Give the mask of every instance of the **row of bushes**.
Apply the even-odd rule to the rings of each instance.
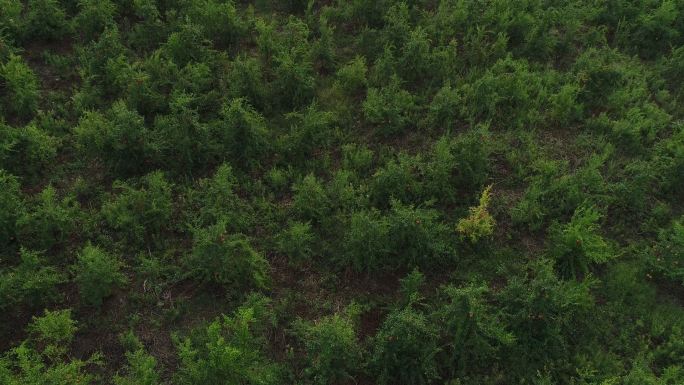
[[[298,218],[280,235],[274,234],[279,243],[278,249],[294,258],[305,259],[322,250],[317,239],[333,236],[342,241],[342,248],[335,254],[341,263],[363,270],[394,266],[424,266],[447,261],[454,256],[455,231],[429,203],[434,199],[440,199],[438,208],[458,202],[458,195],[468,194],[484,181],[481,173],[488,169],[489,153],[485,144],[475,147],[475,142],[487,137],[485,132],[468,134],[453,140],[443,138],[435,144],[429,157],[400,155],[396,161],[391,159],[372,175],[367,175],[374,160],[373,152],[364,147],[348,146],[343,149],[343,168],[325,185],[311,174],[293,185],[292,213]],[[139,181],[130,183],[115,182],[112,196],[105,197],[99,215],[104,224],[91,223],[92,231],[111,231],[111,238],[132,246],[152,243],[160,247],[165,236],[178,231],[199,234],[203,231],[248,235],[256,222],[249,219],[253,214],[250,203],[236,196],[237,180],[228,164],[218,169],[212,178],[202,179],[194,189],[188,189],[180,201],[173,202],[174,188],[160,172],[149,174]],[[587,200],[610,210],[620,209],[639,199],[634,193],[651,194],[651,187],[621,191],[622,185],[606,181],[601,171],[608,153],[596,156],[574,174],[568,174],[561,162],[539,162],[539,175],[533,175],[526,193],[511,211],[511,219],[535,230],[541,228],[551,217],[563,221]],[[39,251],[65,247],[75,235],[76,226],[86,222],[75,198],[90,193],[84,190],[60,199],[53,187],[48,187],[31,199],[25,199],[14,176],[6,174],[2,177],[5,188],[3,231],[6,247],[19,244]],[[650,178],[677,172],[677,154],[670,153],[678,143],[675,136],[659,151],[660,155],[641,165],[650,171],[657,167],[663,169]],[[482,219],[483,203],[465,219],[465,203],[461,202],[461,221],[456,229],[476,241],[474,220]],[[168,225],[178,215],[182,216],[181,227]],[[628,209],[644,211],[644,202]],[[491,235],[491,225],[486,225],[484,236]],[[620,194],[609,199],[607,194],[617,190]],[[463,186],[463,192],[453,191],[453,186]],[[255,189],[257,185],[246,185],[239,188]],[[316,232],[312,231],[311,224],[316,224]],[[273,171],[266,177],[275,178]]]
[[[457,38],[463,31],[431,30],[414,21],[416,10],[401,5],[388,8],[382,29],[388,49],[336,63],[335,87],[350,97],[368,92],[360,106],[368,123],[382,138],[420,126],[453,129],[468,123],[489,120],[495,128],[526,127],[548,125],[574,125],[580,119],[590,117],[599,104],[619,105],[622,111],[611,111],[596,124],[610,125],[618,140],[637,145],[641,135],[651,140],[667,115],[652,103],[636,107],[626,98],[643,101],[654,98],[648,88],[625,92],[625,82],[648,82],[646,78],[636,72],[645,69],[626,55],[606,47],[592,48],[571,58],[573,64],[566,73],[538,66],[526,56],[500,55],[468,73],[448,73],[411,67],[410,63],[427,62],[416,66],[444,68],[443,61],[451,40],[445,36],[431,38],[430,34],[452,33]],[[189,2],[182,10],[189,18],[169,30],[159,27],[169,36],[161,48],[138,59],[129,48],[132,43],[117,30],[113,10],[118,6],[81,3],[82,12],[99,11],[101,16],[86,15],[77,24],[86,28],[90,22],[103,25],[95,35],[78,50],[79,75],[84,83],[76,95],[76,113],[87,116],[88,109],[107,107],[117,100],[124,100],[128,108],[145,117],[146,128],[163,136],[181,121],[171,115],[154,124],[157,114],[181,113],[196,116],[186,129],[201,137],[208,128],[203,124],[219,116],[223,105],[231,105],[234,98],[242,98],[260,114],[270,118],[273,112],[307,107],[316,95],[316,56],[325,37],[325,16],[311,22],[290,18],[278,32],[275,23],[255,17],[245,21],[237,17],[238,10],[231,3]],[[4,93],[15,101],[5,113],[29,118],[35,113],[38,95],[37,79],[19,57],[15,55],[4,61],[1,73],[6,85]],[[238,56],[227,58],[220,53],[224,47],[246,37],[248,27],[256,30],[257,57]],[[104,132],[103,141],[115,147],[117,136],[108,137],[107,132],[124,136],[115,119],[126,119],[120,105],[112,114],[113,122],[90,122],[90,131]],[[460,6],[445,4],[435,12],[447,19],[462,18],[478,8],[473,4]],[[154,19],[135,26],[159,23],[162,13],[152,4],[145,6],[138,12]],[[435,74],[428,86],[414,87],[422,82],[414,78],[419,73]],[[125,138],[139,144],[132,150],[144,150],[146,141],[142,132],[138,138]],[[489,10],[484,16],[488,24],[502,22]],[[409,58],[395,57],[393,46],[404,49]],[[36,7],[59,7],[56,2],[34,2]],[[189,151],[183,143],[171,142],[174,151]],[[520,17],[528,11],[513,6],[509,11]],[[234,146],[251,148],[260,144],[248,141]],[[673,72],[665,61],[663,75],[668,78]],[[205,38],[220,40],[212,46],[202,43]],[[632,128],[635,119],[647,132]],[[501,3],[493,9],[509,7]],[[198,148],[193,157],[203,153]],[[269,106],[266,102],[281,101]]]
[[[416,270],[401,281],[399,300],[390,310],[373,336],[363,340],[359,337],[360,306],[353,304],[339,312],[310,321],[299,318],[293,321],[289,330],[294,348],[304,354],[290,356],[294,364],[290,369],[274,361],[267,338],[283,319],[269,300],[261,295],[252,295],[230,316],[223,316],[185,337],[176,334],[174,341],[178,352],[179,370],[173,374],[173,383],[223,382],[273,384],[290,381],[318,384],[345,382],[361,378],[372,378],[380,384],[395,383],[432,383],[442,381],[468,381],[485,384],[497,383],[503,378],[516,381],[549,382],[564,381],[558,374],[579,366],[589,371],[575,374],[581,379],[597,381],[648,381],[640,383],[669,384],[682,380],[681,368],[677,368],[677,328],[682,326],[680,320],[672,325],[674,331],[663,341],[652,340],[656,354],[625,369],[607,354],[600,363],[589,358],[597,344],[604,344],[609,337],[598,333],[578,333],[577,326],[586,323],[609,322],[611,315],[596,313],[596,300],[592,294],[597,281],[569,282],[557,279],[550,261],[541,259],[524,265],[520,271],[512,271],[507,286],[499,290],[474,282],[460,286],[448,285],[441,287],[433,300],[422,297],[424,277]],[[102,359],[96,355],[85,361],[68,358],[69,346],[78,327],[69,311],[45,311],[43,317],[35,317],[29,328],[30,338],[0,359],[0,375],[6,383],[61,381],[71,377],[71,383],[88,383],[94,377],[85,370],[87,365],[98,365]],[[116,384],[162,384],[156,361],[130,332],[121,336],[128,363],[113,379]],[[91,248],[83,253],[97,253]]]

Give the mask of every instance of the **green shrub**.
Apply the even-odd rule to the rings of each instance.
[[[421,292],[421,290],[425,283],[425,276],[418,268],[414,268],[411,272],[399,280],[399,288],[398,292],[401,294],[401,298],[398,304],[401,307],[409,305],[413,303],[423,305],[424,298]]]
[[[528,126],[534,126],[539,120],[538,111],[545,88],[543,82],[544,78],[540,74],[529,71],[529,63],[509,57],[498,60],[488,71],[471,83],[465,84],[460,91],[464,96],[463,114],[474,122],[491,119],[493,125],[498,128],[520,128]]]
[[[74,96],[74,103],[77,111],[82,112],[104,105],[103,99],[107,98],[117,99],[127,87],[134,73],[128,62],[129,50],[123,45],[121,35],[116,25],[108,26],[98,37],[97,40],[92,41],[77,50],[79,65],[79,74],[83,80],[83,85]]]
[[[262,57],[273,64],[274,79],[273,83],[274,91],[274,101],[283,108],[290,109],[310,104],[315,80],[312,56],[312,48],[309,42],[311,33],[307,24],[302,20],[293,16],[288,18],[281,28],[276,21],[267,23],[262,19],[257,19],[255,25],[258,34],[256,42]]]
[[[383,29],[386,36],[386,40],[393,46],[400,47],[404,45],[410,36],[411,29],[410,10],[408,2],[397,2],[393,4],[387,4],[388,7],[384,16],[385,25]]]
[[[230,63],[230,67],[226,74],[225,80],[228,94],[235,99],[244,98],[248,104],[253,106],[259,110],[263,110],[270,106],[268,95],[269,90],[265,85],[262,65],[257,59],[245,56],[244,54],[240,54]]]
[[[13,149],[16,153],[11,162],[15,164],[12,168],[17,170],[18,173],[33,177],[43,175],[48,168],[54,163],[61,143],[59,139],[51,135],[40,128],[35,124],[32,123],[17,130],[16,144]]]
[[[158,240],[164,231],[170,227],[169,222],[173,214],[172,186],[165,178],[161,172],[154,172],[143,177],[139,188],[135,188],[126,183],[118,181],[114,182],[113,186],[117,194],[113,199],[104,203],[101,212],[108,225],[118,231],[130,242],[139,243],[147,239]]]
[[[153,151],[150,145],[150,134],[144,123],[143,118],[134,111],[130,110],[123,101],[116,101],[105,114],[95,111],[87,112],[80,120],[78,125],[74,129],[76,144],[79,151],[90,159],[97,158],[103,159],[106,165],[117,175],[127,175],[141,171],[145,169],[150,157],[149,152]]]
[[[0,250],[3,250],[8,246],[16,241],[16,221],[24,214],[25,206],[23,196],[21,192],[18,178],[8,173],[4,170],[0,169]]]
[[[366,185],[357,186],[358,178],[353,172],[346,170],[337,170],[329,181],[326,189],[330,202],[330,207],[334,213],[347,213],[362,207],[366,207],[368,200]],[[334,219],[330,218],[331,220],[325,223],[334,225]]]
[[[181,92],[173,94],[169,103],[170,113],[156,115],[153,127],[155,133],[153,145],[158,149],[158,163],[164,165],[164,168],[180,175],[190,175],[212,163],[217,156],[226,157],[224,145],[239,146],[237,142],[225,142],[220,138],[213,140],[211,127],[207,123],[200,121],[200,115],[195,104],[197,100],[192,94]],[[240,131],[227,130],[227,139],[232,140],[234,135]]]
[[[652,160],[648,163],[646,168],[638,171],[634,178],[644,179],[654,184],[650,186],[656,191],[670,197],[680,191],[679,188],[679,182],[684,174],[684,125],[678,125],[673,128],[673,132],[672,136],[659,142],[654,151]]]
[[[681,104],[682,99],[684,96],[684,92],[680,87],[676,86],[684,80],[684,46],[679,46],[681,47],[674,48],[669,56],[662,58],[663,61],[660,67],[660,72],[668,91],[670,91],[678,106],[677,111],[681,113],[682,109]]]
[[[399,72],[403,78],[412,83],[420,82],[426,75],[431,73],[433,68],[433,56],[431,52],[431,42],[425,30],[421,27],[417,27],[408,34],[407,39],[400,51],[401,53],[397,61]]]
[[[46,309],[43,316],[39,317],[33,317],[30,325],[29,323],[28,330],[32,336],[33,341],[35,345],[42,345],[43,349],[43,354],[51,360],[56,360],[65,356],[77,330],[76,323],[71,317],[71,309],[50,311]]]
[[[438,330],[428,320],[425,315],[417,311],[410,306],[395,310],[388,314],[374,338],[370,364],[379,384],[427,384],[438,378],[437,365],[435,357],[439,351],[438,344]]]
[[[602,215],[592,207],[579,206],[575,211],[569,223],[551,228],[550,242],[551,248],[550,253],[556,259],[557,269],[563,277],[581,277],[587,274],[595,264],[603,264],[609,261],[613,256],[609,245],[599,232],[598,222]]]
[[[309,220],[318,223],[325,218],[329,211],[330,207],[330,202],[323,185],[313,174],[308,174],[301,182],[297,183],[293,186],[294,196],[293,195],[292,209],[302,220]]]
[[[208,50],[210,43],[204,36],[201,26],[193,23],[188,20],[181,25],[179,29],[169,35],[167,40],[163,46],[163,50],[173,61],[177,65],[181,68],[192,62],[200,62],[204,60],[208,54]]]
[[[56,190],[52,186],[48,186],[39,193],[27,210],[17,221],[17,236],[21,245],[36,250],[46,250],[58,245],[62,245],[74,232],[79,213],[79,208],[71,195],[59,200]]]
[[[312,63],[307,59],[297,57],[289,53],[281,53],[274,58],[275,64],[275,79],[273,83],[273,89],[279,103],[283,108],[290,109],[301,107],[310,103],[314,95],[315,85],[314,69]]]
[[[125,93],[125,99],[128,105],[133,108],[145,117],[146,121],[154,121],[157,116],[168,112],[171,106],[169,104],[173,95],[169,95],[169,90],[176,82],[180,76],[180,70],[176,64],[157,50],[143,60],[141,59],[129,74],[125,84],[126,88]]]
[[[460,181],[457,174],[469,172],[467,162],[472,161],[465,156],[458,156],[470,154],[458,154],[457,149],[457,142],[446,136],[442,136],[434,144],[429,158],[422,166],[422,172],[424,176],[424,182],[422,186],[422,194],[424,198],[438,200],[446,204],[451,203],[456,203],[458,190],[473,187],[463,184],[470,181]],[[474,161],[482,161],[478,159],[471,159]]]
[[[382,137],[390,137],[401,134],[414,122],[414,112],[416,108],[416,102],[414,96],[407,91],[401,88],[400,82],[397,77],[393,77],[387,86],[380,88],[369,88],[368,93],[362,107],[364,115],[368,122],[376,127],[376,133]]]
[[[11,349],[0,359],[0,383],[11,385],[30,384],[62,384],[85,385],[92,384],[96,377],[86,370],[87,366],[100,364],[99,356],[95,355],[85,361],[75,359],[67,360],[65,356],[68,346],[77,330],[75,322],[71,318],[70,310],[46,311],[44,315],[38,318],[34,317],[33,321],[29,326],[29,330],[35,335],[35,341],[26,341],[18,346]],[[41,352],[31,345],[40,345],[44,347]]]
[[[186,260],[188,270],[190,275],[201,282],[220,286],[233,290],[237,293],[251,287],[261,289],[266,288],[269,283],[269,266],[267,260],[251,246],[249,240],[243,234],[229,234],[226,229],[227,225],[225,221],[220,221],[215,225],[205,228],[195,230],[193,240],[192,252]]]
[[[210,112],[212,115],[221,108],[221,101],[222,93],[216,89],[216,85],[217,81],[214,68],[209,65],[213,62],[209,61],[209,63],[203,62],[196,63],[192,61],[180,69],[179,78],[175,81],[174,88],[174,92],[183,92],[188,94],[193,98],[192,105],[201,113],[206,113]]]
[[[4,33],[7,35],[9,41],[16,40],[22,27],[21,22],[21,17],[23,6],[21,0],[0,0],[0,9],[3,9],[3,13],[0,16],[0,36]],[[3,48],[0,48],[0,59],[3,59]],[[0,37],[0,42],[3,38]]]
[[[633,261],[622,259],[613,264],[607,264],[606,269],[606,273],[603,277],[602,292],[613,306],[624,308],[630,308],[633,314],[638,314],[643,317],[652,312],[650,304],[653,302],[657,294],[656,288],[643,278],[649,272],[642,265],[633,263]],[[637,326],[628,318],[622,321],[624,325],[629,323],[633,327]]]
[[[33,307],[37,307],[49,302],[59,297],[57,286],[66,280],[63,274],[54,267],[47,265],[44,256],[40,253],[22,248],[20,251],[20,261],[18,265],[0,272],[0,309],[6,310],[11,308],[16,305]]]
[[[336,65],[338,52],[337,54],[335,27],[330,24],[327,17],[321,14],[318,18],[318,39],[312,43],[311,52],[311,57],[314,61],[322,70],[327,71],[334,69]],[[313,9],[313,3],[308,2],[307,13],[311,13]]]
[[[515,339],[513,334],[507,330],[500,313],[491,302],[491,294],[487,286],[470,284],[459,288],[452,286],[447,286],[441,289],[446,303],[441,303],[434,309],[433,317],[439,322],[443,341],[442,368],[452,377],[466,377],[469,373],[480,372],[486,372],[490,369],[489,365],[500,361],[500,352],[501,348],[512,344]]]
[[[351,143],[352,144],[346,144],[342,146],[342,163],[344,168],[353,172],[361,177],[367,177],[373,168],[374,162],[374,152],[364,145]]]
[[[86,365],[100,363],[96,360],[83,361],[76,359],[69,361],[55,363],[54,360],[45,358],[43,355],[24,344],[10,350],[4,357],[0,358],[0,381],[5,384],[11,385],[30,384],[61,384],[88,385],[93,382],[94,376],[86,371]]]
[[[417,207],[402,204],[394,199],[391,204],[391,210],[388,216],[389,232],[389,242],[393,263],[409,267],[435,268],[446,263],[453,253],[452,247],[449,240],[451,231],[448,226],[440,221],[440,214],[436,209]]]
[[[156,385],[160,384],[159,375],[156,370],[157,363],[155,358],[146,352],[142,344],[130,331],[128,334],[124,334],[121,339],[125,346],[126,350],[125,354],[127,363],[125,367],[126,374],[123,376],[117,373],[113,378],[114,385]]]
[[[489,176],[491,168],[489,157],[492,151],[491,136],[485,127],[479,127],[455,138],[443,136],[434,144],[428,158],[421,167],[424,178],[422,189],[422,195],[425,200],[434,200],[444,204],[455,204],[459,202],[463,194],[473,193],[482,189]]]
[[[226,48],[233,44],[237,43],[246,31],[246,22],[238,15],[233,1],[223,2],[212,0],[191,1],[191,7],[188,11],[188,15],[194,24],[201,26],[205,37],[214,42],[216,47]]]
[[[342,260],[344,264],[349,264],[358,271],[369,271],[376,270],[386,265],[390,262],[389,225],[387,218],[383,216],[376,210],[369,211],[359,211],[352,214],[348,225],[345,232],[342,244]]]
[[[679,221],[674,221],[670,227],[663,229],[659,232],[658,241],[651,249],[647,259],[649,268],[652,272],[671,281],[684,285],[684,225]]]
[[[296,332],[303,343],[307,359],[307,366],[304,374],[315,384],[324,384],[343,383],[354,379],[354,374],[358,372],[361,365],[361,357],[362,351],[357,338],[353,318],[355,309],[346,309],[345,314],[336,314],[322,318],[313,322],[299,320],[294,324]]]
[[[155,1],[151,0],[133,0],[132,5],[133,9],[133,13],[137,16],[147,21],[153,21],[159,18],[160,14],[160,10]]]
[[[60,345],[67,345],[71,343],[77,330],[76,323],[71,317],[71,309],[59,310],[53,311],[45,310],[44,315],[40,317],[33,317],[32,323],[29,326],[29,331],[33,333],[36,339],[49,345],[59,346]]]
[[[681,10],[677,9],[678,5],[677,1],[665,1],[654,3],[643,3],[637,8],[638,14],[632,16],[630,20],[619,24],[615,39],[623,47],[630,52],[634,52],[646,59],[652,59],[681,41],[681,32],[678,28],[677,21],[680,17]],[[613,17],[618,16],[622,13],[614,10]],[[623,17],[629,16],[623,13]]]
[[[195,189],[189,191],[186,199],[188,205],[185,209],[185,213],[191,226],[205,226],[215,223],[224,218],[229,230],[239,232],[248,230],[253,219],[249,214],[249,208],[243,200],[237,195],[237,191],[240,186],[232,168],[227,162],[218,167],[212,177],[199,180]]]
[[[531,369],[536,371],[553,365],[555,374],[565,370],[573,370],[572,357],[584,349],[590,349],[587,333],[578,331],[582,330],[587,332],[600,321],[591,292],[595,282],[588,279],[583,281],[569,280],[561,280],[556,276],[553,261],[544,258],[517,266],[511,271],[506,271],[507,285],[495,294],[495,299],[500,306],[503,322],[516,337],[516,343],[502,349],[501,354],[508,357],[506,369],[508,378],[529,378]]]
[[[336,76],[336,86],[343,91],[346,95],[353,96],[357,95],[366,89],[367,83],[367,74],[368,70],[364,56],[357,56],[337,71]]]
[[[67,21],[65,12],[61,6],[59,0],[28,0],[25,18],[25,39],[28,40],[36,38],[46,40],[58,40],[69,33],[69,25]]]
[[[382,24],[384,15],[391,2],[384,0],[369,2],[362,0],[352,0],[344,3],[340,3],[339,7],[335,10],[340,21],[353,24],[351,25],[359,26],[380,27]]]
[[[280,383],[280,368],[265,357],[266,341],[262,333],[273,321],[269,314],[268,303],[265,299],[258,299],[242,306],[231,317],[225,316],[212,322],[204,329],[199,332],[198,338],[194,341],[189,338],[176,340],[180,363],[175,378],[178,385],[211,384],[275,385]]]
[[[620,120],[606,122],[616,143],[632,153],[642,153],[646,147],[650,147],[659,135],[664,131],[671,121],[671,117],[664,111],[654,104],[645,102],[643,106],[630,108]]]
[[[577,84],[571,83],[562,85],[557,92],[550,96],[551,107],[549,113],[551,120],[559,126],[566,126],[577,122],[582,117],[584,107],[579,100],[580,88]]]
[[[419,196],[421,187],[418,177],[420,166],[420,159],[400,153],[396,159],[390,159],[383,167],[376,170],[371,179],[370,184],[370,201],[377,207],[384,208],[389,206],[391,199],[395,199],[405,203],[414,201],[417,196]]]
[[[491,171],[491,166],[489,158],[493,151],[492,144],[493,139],[486,125],[481,125],[468,132],[458,136],[451,145],[451,152],[457,161],[455,170],[456,176],[454,183],[459,186],[463,186],[466,191],[479,191],[487,180]]]
[[[435,267],[445,263],[453,250],[450,244],[448,226],[440,222],[438,213],[435,209],[421,208],[404,205],[393,199],[390,211],[386,216],[375,210],[354,212],[351,216],[350,221],[346,228],[342,243],[341,259],[343,263],[350,264],[357,270],[371,271],[386,268],[395,269],[401,267]]]
[[[170,30],[170,26],[163,23],[161,17],[162,11],[165,7],[152,0],[134,0],[129,3],[128,11],[140,19],[137,23],[133,24],[129,33],[129,40],[131,47],[149,52],[160,46],[166,39]]]
[[[110,255],[96,246],[86,245],[78,255],[76,264],[74,265],[75,281],[78,285],[81,297],[89,304],[95,306],[100,306],[103,300],[111,295],[115,289],[125,284],[127,280],[125,276],[121,271],[122,263],[115,257]]]
[[[11,54],[8,61],[0,64],[0,97],[3,102],[3,106],[0,112],[14,115],[23,119],[30,119],[35,113],[38,105],[39,97],[39,81],[37,77],[31,69],[20,56]]]
[[[221,146],[219,153],[227,154],[232,163],[243,168],[253,166],[258,164],[260,157],[268,151],[267,131],[264,118],[243,99],[233,99],[223,107],[221,114],[222,118],[216,128],[216,136]]]
[[[427,109],[427,116],[424,124],[428,130],[445,130],[449,132],[456,129],[461,117],[459,111],[460,110],[463,96],[459,92],[457,88],[452,86],[450,82],[447,82],[439,89],[432,99]]]
[[[267,184],[272,190],[275,194],[279,195],[284,193],[291,185],[291,174],[290,176],[291,169],[287,170],[281,169],[283,168],[273,167],[266,172],[265,177]]]
[[[458,51],[458,43],[454,38],[447,43],[448,44],[435,46],[433,47],[432,62],[432,71],[434,71],[435,79],[431,81],[437,84],[448,84],[451,80],[460,77],[465,66],[463,58]]]
[[[44,175],[46,170],[55,159],[58,149],[61,143],[57,138],[49,134],[32,122],[25,126],[16,128],[8,126],[0,122],[0,167],[14,174],[24,176],[31,182],[38,177]]]
[[[75,30],[81,33],[86,41],[95,39],[109,26],[115,23],[114,17],[117,11],[116,5],[109,0],[78,0],[79,12],[74,18],[72,22]]]
[[[605,162],[610,152],[604,152],[603,154],[590,156],[584,165],[576,169],[574,173],[568,170],[568,164],[562,161],[542,159],[535,161],[532,168],[534,173],[529,178],[528,187],[520,201],[511,210],[511,216],[514,222],[527,224],[530,229],[537,230],[543,227],[547,222],[549,218],[560,219],[569,219],[575,209],[587,200],[596,204],[605,204],[611,202],[606,196],[609,191],[609,186],[604,178],[601,168]]]
[[[374,62],[374,63],[369,76],[369,84],[376,86],[378,86],[400,80],[400,78],[397,73],[397,65],[396,50],[393,45],[385,45],[381,53]],[[378,42],[376,47],[372,48],[379,51],[381,46]],[[374,52],[372,57],[377,54]],[[366,54],[369,55],[370,51]]]
[[[316,150],[329,147],[335,135],[333,130],[334,117],[332,113],[325,111],[319,111],[316,104],[312,104],[301,113],[291,113],[287,115],[293,122],[292,126],[287,135],[283,139],[284,155],[291,159],[291,163],[295,164],[301,164],[315,157]]]
[[[276,30],[276,23],[273,21],[267,21],[260,18],[256,18],[254,27],[257,33],[255,41],[260,54],[263,58],[269,61],[273,59],[279,44],[277,41]],[[305,29],[302,34],[308,33],[308,29]]]
[[[667,339],[659,346],[655,349],[654,356],[654,363],[665,373],[671,372],[673,377],[684,379],[681,367],[681,363],[684,362],[684,336],[680,326],[673,326],[672,329],[667,331]]]
[[[579,102],[585,105],[589,110],[609,108],[613,109],[622,109],[630,106],[637,101],[641,102],[648,99],[646,81],[644,77],[643,68],[637,63],[616,50],[606,49],[589,48],[578,56],[573,66],[573,71],[578,79],[581,79],[579,95]],[[620,96],[625,96],[629,100],[620,100]],[[619,95],[625,91],[625,95]]]
[[[495,224],[495,220],[488,211],[489,204],[491,197],[491,184],[482,193],[480,197],[478,206],[470,207],[468,217],[459,220],[456,230],[463,236],[467,237],[470,241],[474,243],[483,238],[490,237],[493,233]]]
[[[639,384],[654,385],[660,385],[663,383],[659,381],[656,375],[643,358],[639,358],[634,362],[629,370],[621,379],[622,383],[626,385],[635,385]]]
[[[302,222],[294,221],[289,224],[288,228],[283,231],[278,237],[278,250],[287,256],[292,263],[298,264],[308,261],[312,256],[314,243],[316,239],[309,222]]]
[[[86,372],[85,367],[90,364],[95,364],[100,361],[95,360],[83,361],[75,359],[70,361],[53,363],[53,361],[45,358],[39,353],[27,346],[23,344],[10,350],[4,357],[0,358],[0,381],[9,385],[32,384],[46,384],[50,383],[57,384],[87,385],[92,383],[94,376]]]

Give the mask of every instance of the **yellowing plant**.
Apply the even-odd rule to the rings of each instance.
[[[492,236],[495,224],[495,220],[488,211],[488,207],[491,196],[491,190],[492,186],[490,185],[483,191],[479,201],[479,205],[469,208],[470,213],[468,217],[460,219],[457,225],[457,230],[461,235],[466,237],[473,243],[484,237]]]

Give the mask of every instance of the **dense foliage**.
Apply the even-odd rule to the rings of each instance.
[[[673,385],[684,384],[684,2],[669,0],[328,0],[0,0],[0,384],[85,384],[146,385],[230,384]]]

